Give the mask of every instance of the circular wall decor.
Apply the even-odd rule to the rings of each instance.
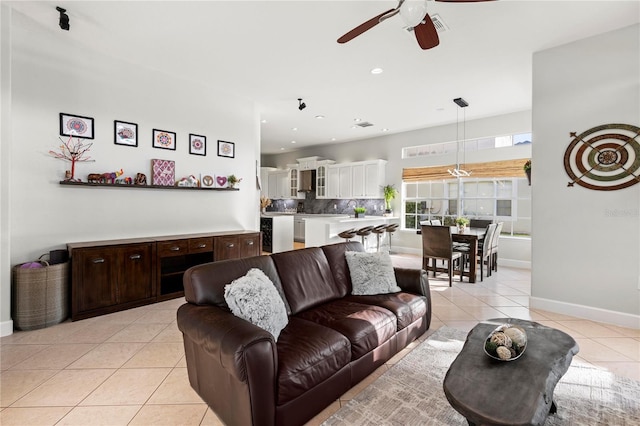
[[[565,151],[564,160],[564,167],[571,180],[567,186],[572,187],[576,184],[589,189],[606,191],[622,189],[640,182],[640,127],[626,124],[608,124],[594,127],[578,135],[574,132],[569,133],[573,139]]]

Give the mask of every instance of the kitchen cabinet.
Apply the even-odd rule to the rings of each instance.
[[[337,164],[339,165],[332,165],[327,167],[327,198],[331,198],[335,199],[340,198],[352,198],[351,193],[352,169],[350,165]]]
[[[72,272],[72,304],[71,308],[72,320],[76,320],[124,309],[155,302],[153,263],[155,244],[151,241],[123,245],[91,246],[79,247],[73,251]]]
[[[255,256],[260,254],[261,236],[260,232],[250,231],[220,232],[182,235],[167,237],[153,237],[91,242],[69,243],[67,245],[71,261],[71,317],[73,321],[119,311],[185,295],[182,280],[185,271],[192,266],[217,260]]]
[[[269,192],[269,173],[276,170],[275,168],[267,167],[261,167],[260,170],[260,177],[261,193],[260,191],[261,196],[268,197],[266,198],[271,198]]]
[[[362,162],[337,164],[327,167],[326,190],[326,198],[349,199],[354,198],[358,199],[369,198],[383,198],[382,191],[382,186],[384,186],[386,161],[382,160],[374,160]]]
[[[290,175],[288,170],[277,170],[269,173],[268,178],[268,194],[269,198],[274,199],[286,199],[291,197],[289,195],[290,191]]]
[[[330,198],[327,193],[328,182],[327,179],[328,166],[333,164],[336,162],[332,160],[320,160],[316,162],[316,199],[323,199]]]
[[[312,170],[316,169],[317,163],[318,162],[320,157],[314,156],[313,157],[309,157],[301,158],[297,159],[298,165],[299,170]]]
[[[289,175],[288,179],[289,181],[288,194],[287,198],[296,199],[301,198],[298,191],[299,189],[299,171],[297,167],[293,167],[289,169]]]

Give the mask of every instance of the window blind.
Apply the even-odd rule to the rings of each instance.
[[[528,158],[508,160],[490,162],[461,164],[461,168],[471,173],[470,178],[514,178],[525,177],[525,175],[523,167]],[[456,166],[454,164],[446,166],[417,167],[411,168],[404,168],[402,178],[404,182],[411,182],[431,180],[444,180],[453,178],[447,169],[453,170]]]

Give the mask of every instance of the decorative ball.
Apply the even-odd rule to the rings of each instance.
[[[496,350],[497,355],[500,359],[505,360],[509,359],[512,357],[512,353],[510,349],[504,346],[498,346]]]
[[[504,346],[508,348],[512,346],[512,341],[510,337],[508,336],[503,332],[495,332],[491,337],[490,341],[495,343],[500,346]]]
[[[512,328],[507,328],[504,332],[505,335],[509,337],[512,341],[514,343],[521,347],[522,347],[526,344],[527,340],[526,334],[524,332],[517,328],[511,327]]]

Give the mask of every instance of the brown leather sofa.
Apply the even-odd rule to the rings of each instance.
[[[325,246],[242,259],[208,263],[191,268],[184,275],[185,297],[188,303],[180,307],[177,314],[178,327],[183,334],[188,374],[191,385],[223,422],[229,425],[301,425],[321,411],[428,329],[431,321],[431,302],[427,275],[423,270],[395,269],[396,280],[403,292],[381,295],[351,296],[351,281],[344,251],[363,251],[362,245],[356,241]],[[247,273],[252,268],[260,268],[284,294],[289,321],[276,342],[270,333],[232,314],[224,300],[224,286]]]

